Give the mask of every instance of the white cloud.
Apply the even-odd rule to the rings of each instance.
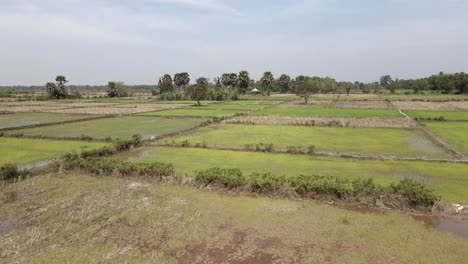
[[[182,5],[190,7],[199,9],[219,12],[226,13],[234,15],[242,16],[242,13],[238,10],[232,7],[231,7],[219,0],[152,0],[152,2],[158,3],[171,4]]]

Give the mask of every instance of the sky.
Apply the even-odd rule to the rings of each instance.
[[[155,84],[164,73],[189,72],[193,81],[197,77],[215,78],[225,72],[249,71],[252,78],[257,79],[266,71],[270,71],[277,77],[283,73],[291,75],[329,76],[341,81],[377,81],[381,75],[388,74],[395,78],[418,78],[441,72],[468,72],[468,0],[247,0],[0,0],[0,85],[40,85],[54,80],[56,75],[65,75],[71,84],[105,84],[109,81],[123,81],[128,84]]]

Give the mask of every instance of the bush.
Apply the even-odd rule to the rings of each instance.
[[[20,175],[20,171],[19,171],[17,166],[8,162],[0,167],[0,180],[5,181],[13,180],[19,177]]]
[[[312,155],[314,155],[316,150],[316,147],[313,145],[311,145],[308,147],[307,154]]]
[[[199,171],[196,175],[195,179],[199,182],[205,185],[208,185],[213,183],[217,184],[221,184],[225,187],[230,188],[236,188],[245,185],[247,182],[241,171],[239,169],[211,168],[210,169]]]
[[[274,144],[270,144],[260,143],[255,146],[255,151],[260,152],[273,152],[274,150]]]
[[[348,180],[334,177],[330,176],[306,175],[298,175],[300,176],[290,177],[288,180],[290,184],[294,189],[297,193],[303,196],[318,195],[334,195],[338,198],[342,198],[347,194],[353,193],[353,189],[352,184],[350,184]]]
[[[62,157],[63,165],[64,169],[69,170],[79,169],[97,175],[110,174],[115,173],[126,176],[130,175],[149,176],[160,178],[172,176],[176,173],[173,164],[155,162],[147,163],[131,163],[131,162],[113,159],[91,158],[83,158],[76,154],[69,154]]]
[[[436,195],[433,190],[430,189],[422,183],[407,178],[396,184],[391,184],[390,189],[395,193],[400,194],[405,197],[412,206],[433,206],[436,202],[440,201],[440,196]]]
[[[271,172],[266,173],[262,173],[254,172],[249,177],[250,183],[254,191],[261,192],[259,193],[264,193],[273,192],[279,190],[284,187],[287,186],[287,180],[286,176],[276,176],[270,173]]]

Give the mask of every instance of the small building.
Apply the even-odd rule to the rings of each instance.
[[[255,88],[250,92],[256,94],[260,93],[260,91],[256,88]]]

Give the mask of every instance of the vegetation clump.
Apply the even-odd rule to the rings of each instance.
[[[21,173],[20,172],[17,166],[11,163],[6,163],[0,167],[0,180],[4,181],[8,181],[13,180],[19,177]]]
[[[299,175],[295,176],[275,175],[269,172],[265,173],[255,172],[247,176],[243,175],[241,170],[236,168],[217,168],[217,167],[195,172],[195,179],[198,184],[205,186],[214,184],[223,188],[234,189],[238,188],[261,194],[274,195],[291,195],[297,197],[319,199],[335,199],[345,201],[362,201],[365,203],[374,202],[381,199],[390,201],[386,205],[395,208],[400,206],[394,202],[397,201],[403,207],[408,205],[412,208],[429,208],[436,204],[440,200],[440,196],[436,195],[433,191],[423,184],[410,179],[405,179],[395,184],[388,186],[383,186],[375,183],[372,178],[350,180],[346,178],[331,176],[309,175]]]

